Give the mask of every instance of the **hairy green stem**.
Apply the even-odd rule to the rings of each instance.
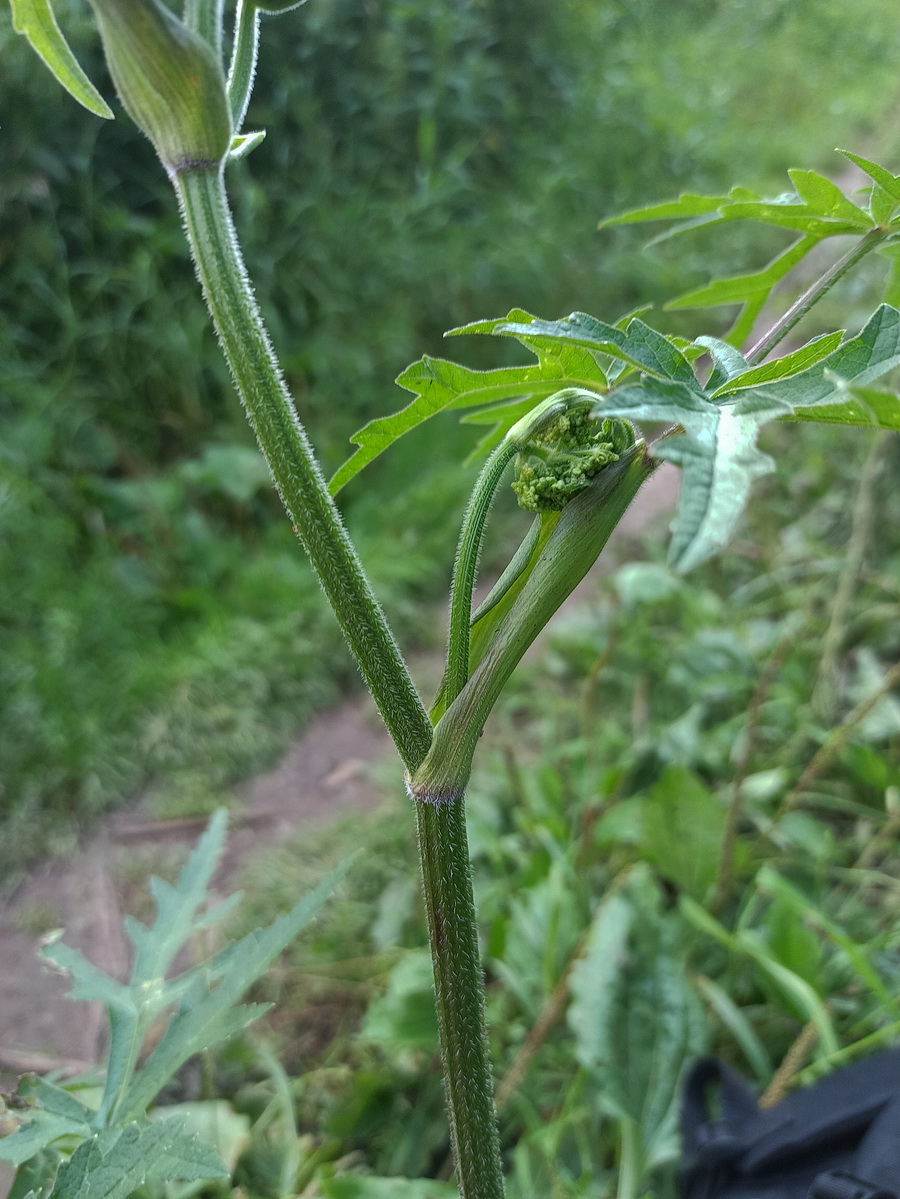
[[[251,291],[230,217],[221,171],[184,171],[173,177],[200,280],[237,386],[280,493],[387,726],[409,771],[415,771],[427,753],[433,731],[380,607],[371,590],[290,399]],[[422,874],[435,974],[436,995],[450,1124],[462,1199],[501,1199],[503,1186],[485,1030],[483,989],[463,804],[461,800],[438,808],[420,802],[415,804]]]
[[[746,357],[750,365],[762,362],[812,308],[817,303],[828,293],[835,284],[885,239],[888,233],[880,229],[873,229],[859,240],[853,247],[816,281],[805,292],[784,314],[748,353]]]
[[[427,751],[431,738],[431,726],[382,611],[370,586],[342,520],[326,488],[322,473],[285,385],[246,275],[230,216],[221,169],[174,172],[173,177],[202,288],[241,397],[280,494],[384,720],[406,764],[415,767]]]
[[[437,805],[418,800],[415,806],[426,910],[431,940],[437,1012],[456,1178],[462,1199],[502,1199],[504,1189],[493,1095],[493,1081],[485,1031],[484,993],[466,829],[464,800],[462,796],[450,802]]]
[[[246,113],[252,91],[257,62],[259,44],[260,14],[252,0],[239,0],[235,16],[233,46],[227,82],[228,97],[235,133],[240,132]]]
[[[517,445],[505,440],[490,455],[474,486],[461,526],[451,586],[449,625],[445,673],[437,700],[430,714],[433,720],[440,716],[448,703],[455,699],[466,683],[469,674],[472,597],[483,541],[485,527],[499,482],[504,470],[517,451]]]

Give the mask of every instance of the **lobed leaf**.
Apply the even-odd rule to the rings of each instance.
[[[839,149],[837,152],[841,154],[856,165],[862,170],[897,203],[900,203],[900,176],[896,176],[881,166],[856,154],[846,150]]]
[[[0,1138],[0,1161],[5,1161],[14,1166],[18,1166],[32,1158],[43,1149],[62,1137],[75,1135],[83,1137],[87,1130],[84,1122],[63,1116],[36,1111],[33,1119],[24,1124],[14,1132]]]
[[[713,392],[712,398],[716,399],[736,391],[786,378],[808,369],[825,358],[840,345],[844,334],[842,330],[816,337],[799,349],[780,358],[746,370],[741,373],[733,375],[729,380]]]
[[[827,218],[847,221],[864,229],[870,228],[872,223],[871,218],[848,199],[836,184],[815,171],[792,169],[788,172],[798,194],[810,211]]]
[[[48,0],[11,0],[13,28],[24,36],[58,81],[77,101],[94,114],[107,119],[113,119],[114,114],[84,72],[71,50],[60,29]]]
[[[634,420],[671,422],[685,431],[655,444],[654,455],[682,467],[683,477],[670,551],[670,561],[677,569],[687,572],[725,546],[746,502],[753,479],[775,468],[770,458],[755,449],[755,439],[760,425],[787,410],[786,405],[749,414],[738,414],[719,407],[709,399],[680,383],[666,384],[653,380],[613,390],[597,407],[597,415],[622,417]]]
[[[859,156],[840,151],[869,174],[873,181],[867,212],[847,197],[836,184],[817,172],[803,169],[788,171],[795,191],[769,200],[737,187],[727,196],[682,195],[678,200],[644,207],[600,222],[602,226],[649,221],[678,221],[663,237],[700,227],[737,220],[748,220],[792,230],[804,235],[761,271],[714,281],[665,305],[670,309],[740,303],[743,307],[726,340],[739,346],[751,332],[756,319],[777,283],[822,239],[843,234],[858,235],[892,224],[900,199],[900,178]],[[900,286],[891,295],[892,302],[900,293]]]
[[[408,431],[441,412],[498,405],[525,398],[535,403],[566,387],[606,390],[606,375],[596,359],[576,346],[549,342],[545,345],[528,344],[538,360],[537,364],[482,371],[471,369],[450,361],[425,356],[405,369],[395,382],[416,395],[416,399],[395,414],[373,420],[353,435],[352,440],[359,448],[336,472],[328,485],[334,495],[361,470]],[[463,332],[493,332],[493,327],[506,322],[506,318],[450,331],[454,335]],[[511,316],[529,317],[515,309]]]
[[[132,1123],[101,1132],[78,1147],[70,1159],[61,1164],[49,1199],[124,1199],[146,1184],[161,1184],[176,1181],[200,1181],[228,1176],[228,1170],[217,1153],[194,1136],[185,1134],[181,1120],[170,1119],[149,1124]]]
[[[754,479],[773,469],[772,460],[755,448],[759,429],[774,418],[816,420],[818,409],[827,423],[841,420],[838,409],[844,412],[842,423],[895,428],[900,420],[900,401],[876,392],[869,407],[859,388],[900,364],[900,311],[882,304],[858,335],[833,348],[840,333],[818,338],[784,358],[736,374],[737,359],[728,358],[720,344],[703,339],[717,363],[711,382],[730,372],[732,377],[710,393],[696,390],[678,382],[647,378],[612,389],[594,408],[598,416],[613,416],[640,421],[665,421],[679,427],[654,445],[654,455],[682,467],[683,479],[670,549],[671,564],[686,572],[725,546],[745,505]]]
[[[621,894],[613,894],[602,902],[590,926],[583,955],[573,967],[570,979],[571,1000],[568,1011],[568,1022],[576,1038],[575,1051],[579,1063],[588,1068],[596,1068],[604,1061],[610,1049],[606,1037],[615,988],[618,984],[621,967],[626,954],[634,915],[633,905]]]
[[[860,427],[871,427],[900,432],[900,398],[895,394],[863,388],[849,388],[846,393],[847,398],[836,404],[821,403],[808,407],[797,407],[781,419],[792,421],[814,421]]]
[[[109,1008],[125,1012],[134,1012],[136,1008],[128,987],[112,979],[88,961],[81,952],[57,940],[52,940],[41,948],[39,956],[55,965],[70,976],[73,982],[69,995],[72,999],[98,1000]]]
[[[833,403],[848,392],[848,386],[863,387],[900,364],[900,310],[883,303],[875,312],[858,335],[848,340],[812,368],[790,377],[757,388],[761,395],[794,406]]]
[[[725,196],[703,196],[692,193],[682,193],[677,200],[653,204],[602,220],[597,227],[602,228],[626,224],[660,220],[676,220],[682,223],[673,232],[680,232],[710,223],[720,223],[728,218],[721,214],[722,207],[732,201],[752,201],[760,198],[757,194],[741,187],[735,187]]]
[[[141,1115],[161,1088],[186,1060],[216,1042],[231,1036],[263,1013],[267,1005],[235,1006],[246,991],[264,972],[275,958],[311,921],[352,864],[352,857],[337,867],[312,891],[305,895],[291,911],[282,915],[266,929],[254,931],[210,962],[210,975],[221,978],[213,988],[198,973],[194,985],[162,1038],[130,1085],[119,1109],[120,1119],[132,1119]]]
[[[548,345],[561,342],[571,342],[593,351],[609,355],[659,378],[680,380],[693,386],[695,382],[690,363],[674,342],[638,318],[632,319],[625,330],[602,322],[585,313],[576,312],[561,320],[550,322],[531,317],[529,321],[497,321],[492,331],[496,334],[512,335],[531,344]]]
[[[569,386],[603,393],[608,387],[608,373],[617,378],[636,369],[663,379],[679,379],[691,386],[697,386],[688,356],[675,342],[632,315],[615,324],[606,324],[585,313],[574,313],[559,321],[543,321],[516,308],[505,317],[479,321],[449,331],[447,335],[478,334],[514,337],[535,355],[538,364],[479,371],[445,360],[426,356],[406,369],[395,381],[417,395],[415,400],[397,413],[370,422],[351,439],[360,448],[339,468],[328,485],[333,495],[402,435],[440,412],[473,408],[482,410],[463,419],[491,421],[493,428],[478,445],[478,454],[491,450],[514,423],[539,401]]]
[[[201,838],[187,860],[175,886],[153,876],[149,883],[157,908],[156,919],[150,928],[132,919],[126,922],[126,931],[135,949],[135,958],[131,979],[132,985],[143,985],[162,982],[177,953],[190,938],[194,930],[196,914],[205,901],[208,889],[223,849],[227,823],[227,813],[222,808],[214,814]]]
[[[742,308],[727,336],[728,343],[735,345],[741,345],[750,334],[756,320],[776,285],[822,240],[813,236],[805,236],[795,242],[760,271],[713,281],[705,287],[684,294],[664,305],[668,311],[696,307],[708,307],[739,303]]]
[[[570,1020],[576,1035],[578,1058],[596,1077],[601,1105],[622,1124],[633,1126],[641,1175],[678,1154],[676,1129],[679,1081],[686,1062],[704,1049],[706,1040],[705,1018],[679,959],[676,921],[662,912],[659,887],[642,868],[630,877],[624,896],[608,899],[592,926],[584,959],[572,970]]]

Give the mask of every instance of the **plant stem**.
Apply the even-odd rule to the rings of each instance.
[[[517,451],[515,444],[504,441],[490,455],[475,484],[463,518],[457,549],[451,586],[450,611],[445,673],[437,699],[431,711],[431,719],[436,721],[449,703],[458,695],[469,678],[470,644],[470,629],[472,618],[472,598],[486,523],[502,473]]]
[[[806,767],[792,790],[784,799],[776,817],[778,821],[797,806],[801,797],[823,773],[847,743],[855,730],[884,697],[900,684],[900,661],[887,671],[877,689],[867,698],[856,705],[841,724],[831,729],[826,739]]]
[[[601,471],[592,482],[565,507],[535,567],[458,697],[448,696],[448,708],[436,726],[429,754],[411,780],[411,793],[428,802],[445,803],[463,794],[471,771],[472,758],[486,720],[509,677],[536,636],[593,565],[634,496],[658,464],[648,456],[643,441],[638,443]]]
[[[502,1199],[504,1192],[496,1118],[493,1101],[493,1081],[485,1031],[484,994],[466,830],[464,798],[438,804],[416,800],[415,807],[426,909],[431,940],[437,1013],[444,1068],[444,1078],[457,1183],[462,1199]]]
[[[221,171],[196,170],[180,172],[173,177],[198,273],[217,330],[243,402],[278,489],[385,722],[409,771],[415,771],[427,753],[432,737],[431,725],[327,487],[283,380],[248,281],[230,216]],[[422,874],[435,974],[436,997],[452,1138],[462,1199],[502,1199],[503,1185],[484,1020],[484,1002],[463,800],[437,806],[417,801],[415,806]]]
[[[620,1147],[619,1170],[616,1199],[636,1199],[638,1185],[640,1181],[639,1172],[640,1127],[635,1121],[624,1116],[620,1122]]]
[[[259,44],[260,14],[252,0],[238,0],[235,17],[232,53],[227,82],[228,99],[235,133],[240,132],[251,95],[256,68]]]
[[[379,604],[373,592],[341,518],[327,490],[321,470],[288,393],[248,281],[230,215],[221,170],[196,169],[175,173],[173,179],[200,281],[235,382],[279,492],[394,742],[408,767],[415,768],[427,752],[431,739],[431,726]]]
[[[802,295],[745,356],[751,365],[761,363],[768,355],[831,288],[860,261],[886,238],[887,233],[880,229],[873,229],[864,236]]]

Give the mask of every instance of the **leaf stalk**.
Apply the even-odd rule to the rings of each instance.
[[[755,365],[762,362],[769,354],[805,316],[833,287],[842,278],[882,242],[889,234],[880,228],[872,230],[859,239],[854,246],[804,292],[800,297],[749,351],[746,356],[748,363]]]

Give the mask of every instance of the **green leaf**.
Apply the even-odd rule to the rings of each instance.
[[[729,200],[729,196],[704,196],[691,193],[682,193],[677,200],[652,204],[604,219],[598,224],[600,228],[659,220],[688,219],[717,212],[720,207]]]
[[[396,380],[400,386],[415,393],[418,398],[394,415],[373,420],[352,436],[352,441],[360,447],[336,472],[328,485],[334,495],[361,470],[403,435],[438,413],[529,397],[535,403],[566,387],[598,388],[605,385],[605,376],[595,361],[592,370],[584,369],[577,375],[565,373],[561,356],[544,353],[537,365],[522,366],[485,371],[477,371],[446,360],[426,356],[409,366]],[[585,369],[588,363],[582,355],[578,361]]]
[[[106,1083],[99,1118],[104,1122],[114,1111],[130,1081],[141,1046],[151,1021],[172,1004],[191,982],[192,971],[175,981],[167,982],[166,974],[177,954],[194,934],[196,914],[206,899],[207,891],[222,852],[228,814],[221,808],[212,817],[206,830],[188,859],[175,887],[157,878],[150,878],[150,888],[156,902],[157,914],[153,925],[148,927],[129,917],[123,923],[135,950],[130,985],[127,991],[130,1002],[124,1006],[109,1003],[110,1037]]]
[[[815,366],[796,375],[758,388],[759,394],[767,399],[788,403],[791,407],[833,403],[848,395],[848,386],[863,387],[900,364],[900,311],[887,305],[881,305],[856,337],[848,340]]]
[[[188,1058],[240,1030],[266,1010],[265,1004],[234,1007],[246,990],[262,975],[272,962],[313,919],[319,909],[350,868],[352,857],[337,867],[289,912],[281,916],[267,929],[254,931],[214,959],[210,966],[211,977],[222,976],[215,986],[207,987],[200,976],[160,1041],[129,1087],[119,1109],[119,1119],[132,1119],[142,1114],[165,1084]]]
[[[178,883],[174,886],[155,877],[150,879],[150,888],[156,903],[157,915],[153,925],[149,928],[132,919],[126,920],[126,931],[136,951],[131,980],[133,985],[161,983],[176,955],[192,935],[196,913],[206,899],[207,891],[219,861],[224,844],[228,814],[221,808],[212,817],[207,828],[182,869]]]
[[[672,765],[666,768],[642,804],[642,857],[655,865],[660,874],[680,889],[702,902],[715,881],[726,817],[725,809],[691,771],[684,766]]]
[[[721,211],[724,218],[750,220],[759,223],[768,224],[814,236],[819,239],[858,233],[871,227],[871,219],[857,209],[863,219],[862,223],[845,219],[835,219],[820,216],[809,205],[793,203],[790,198],[784,200],[749,202],[739,202],[725,206]]]
[[[821,1046],[826,1053],[837,1052],[838,1043],[833,1023],[820,997],[809,983],[773,959],[762,939],[752,930],[743,930],[736,934],[731,933],[691,898],[683,895],[680,900],[680,909],[685,918],[700,931],[733,952],[749,957],[772,982],[801,1017],[814,1023],[819,1033]]]
[[[637,1155],[641,1175],[678,1155],[677,1118],[680,1079],[686,1063],[706,1048],[706,1024],[704,1014],[686,976],[679,949],[677,921],[663,913],[659,887],[646,872],[637,869],[630,878],[622,901],[632,910],[628,929],[623,928],[624,909],[610,924],[611,935],[597,937],[579,975],[572,971],[573,1008],[579,1057],[595,1077],[600,1105],[638,1138]],[[590,989],[592,974],[603,988],[593,1003]]]
[[[549,321],[532,318],[527,322],[515,321],[496,321],[492,330],[496,334],[514,336],[545,348],[558,343],[573,343],[596,352],[607,354],[662,379],[675,379],[694,385],[694,375],[689,362],[672,341],[637,318],[630,321],[625,331],[605,323],[585,313],[576,312],[561,320]]]
[[[417,398],[400,412],[372,421],[351,438],[360,447],[338,470],[329,484],[334,495],[356,474],[406,432],[440,412],[478,407],[498,416],[495,429],[482,440],[478,450],[492,449],[512,424],[539,401],[568,386],[601,392],[607,389],[607,374],[601,360],[609,358],[617,364],[616,369],[636,368],[663,379],[677,379],[696,387],[691,364],[675,343],[637,318],[629,319],[625,330],[583,313],[574,313],[560,321],[543,321],[518,308],[503,318],[480,321],[449,331],[448,336],[479,334],[515,337],[538,358],[538,364],[478,372],[446,360],[425,357],[410,366],[396,379],[399,385],[415,393]],[[504,405],[523,400],[515,416]]]
[[[593,919],[586,939],[584,954],[573,967],[570,978],[571,1000],[568,1011],[568,1022],[575,1036],[575,1054],[580,1064],[588,1068],[595,1068],[605,1061],[609,1051],[606,1034],[622,961],[625,955],[634,915],[633,905],[620,894],[614,894],[602,901]]]
[[[29,1074],[24,1076],[20,1082],[17,1092],[18,1097],[27,1101],[40,1104],[45,1112],[85,1124],[89,1124],[94,1114],[92,1110],[78,1099],[72,1092],[34,1074]]]
[[[831,181],[814,171],[791,169],[788,173],[796,189],[797,193],[811,211],[823,216],[857,224],[862,229],[869,229],[872,223],[871,218],[844,196],[840,189]]]
[[[846,405],[845,423],[873,424],[872,411],[866,410],[856,390],[900,364],[900,311],[882,304],[860,333],[820,358],[829,341],[820,339],[795,353],[735,377],[711,395],[679,383],[648,379],[614,388],[595,406],[597,416],[613,416],[640,421],[665,421],[680,426],[681,431],[654,444],[654,456],[676,463],[684,472],[670,551],[670,562],[682,571],[691,569],[725,546],[745,505],[753,479],[773,469],[772,460],[755,447],[759,429],[774,418],[815,420],[818,405],[826,422],[835,421],[835,405]],[[894,428],[898,419],[896,408],[882,397],[875,400],[874,414],[883,427]],[[797,370],[804,360],[813,364]]]
[[[711,392],[733,378],[749,370],[748,362],[737,349],[725,341],[707,336],[702,336],[697,338],[694,344],[709,354],[713,364],[713,369],[706,384],[706,391]]]
[[[83,1137],[86,1131],[84,1121],[36,1111],[34,1118],[9,1135],[0,1138],[0,1160],[8,1162],[17,1167],[31,1158],[60,1138],[73,1135]]]
[[[869,962],[865,946],[860,945],[840,926],[823,912],[800,891],[766,864],[760,871],[757,880],[760,891],[770,892],[791,908],[803,923],[804,928],[809,923],[820,928],[831,941],[841,949],[851,964],[859,979],[865,983],[887,1011],[896,1017],[898,1001]]]
[[[715,1013],[737,1042],[760,1083],[765,1084],[770,1080],[773,1072],[770,1058],[762,1042],[754,1030],[741,1008],[737,1006],[727,992],[711,979],[702,975],[694,976],[694,981]]]
[[[881,166],[849,151],[839,149],[838,152],[855,164],[862,170],[896,202],[900,204],[900,176],[896,176]]]
[[[134,1012],[136,1008],[128,987],[110,978],[88,961],[81,952],[57,940],[51,940],[41,948],[38,956],[53,963],[72,978],[73,984],[69,994],[72,999],[98,1000],[109,1008],[127,1012]]]
[[[740,346],[750,334],[757,318],[775,287],[822,239],[815,236],[805,236],[792,244],[760,271],[713,281],[705,287],[689,292],[667,303],[666,310],[677,310],[695,307],[709,307],[739,303],[743,307],[727,336],[728,343]]]
[[[31,1196],[43,1199],[49,1194],[59,1166],[60,1154],[54,1150],[44,1149],[17,1168],[7,1199],[27,1199]]]
[[[198,1139],[182,1132],[182,1120],[171,1119],[161,1122],[141,1125],[134,1123],[101,1132],[81,1145],[68,1161],[61,1164],[50,1199],[124,1199],[141,1186],[176,1181],[195,1181],[227,1177],[228,1171],[216,1152]]]
[[[673,422],[685,431],[653,446],[654,455],[682,467],[683,478],[669,556],[671,564],[684,573],[701,563],[726,545],[748,497],[753,479],[774,469],[773,461],[754,447],[759,426],[788,410],[786,405],[771,406],[757,412],[741,413],[718,406],[686,385],[651,380],[615,389],[596,407],[598,415],[623,417],[634,420]]]
[[[842,330],[816,337],[799,349],[783,357],[746,370],[742,373],[731,376],[728,381],[713,392],[713,399],[750,387],[771,382],[797,374],[808,369],[825,358],[840,345],[844,334]]]
[[[107,119],[113,119],[113,113],[78,63],[60,29],[48,0],[11,0],[13,27],[18,33],[23,34],[57,80],[77,101],[94,114]]]
[[[824,403],[809,407],[798,407],[780,419],[791,421],[812,421],[850,426],[879,428],[900,433],[900,399],[896,394],[856,387],[846,390],[846,398],[839,403],[831,405]]]
[[[390,972],[387,991],[368,1007],[360,1032],[362,1039],[381,1043],[389,1050],[399,1047],[413,1047],[436,1053],[438,1046],[438,1030],[434,994],[434,977],[430,954],[426,951],[415,951],[405,955]]]

